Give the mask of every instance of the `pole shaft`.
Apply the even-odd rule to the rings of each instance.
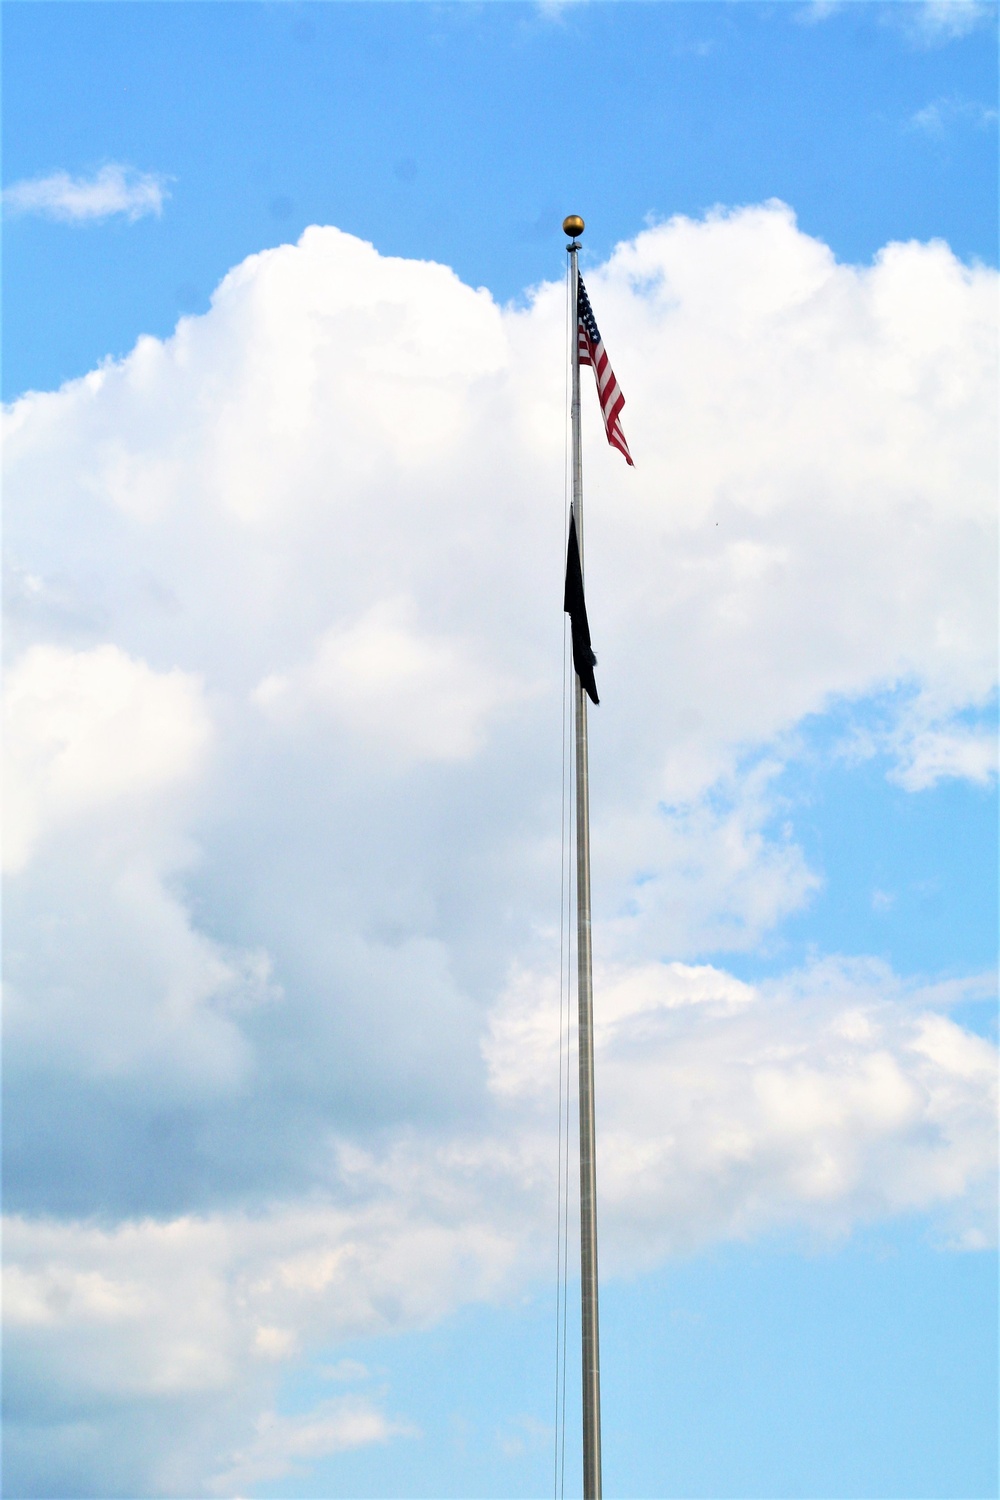
[[[577,862],[578,1033],[579,1085],[583,1427],[584,1500],[602,1500],[599,1337],[593,1029],[593,1016],[587,699],[578,677],[575,681],[576,850]],[[572,296],[572,384],[571,401],[573,506],[582,568],[584,555],[579,343],[577,307],[578,273],[576,245],[570,248]]]

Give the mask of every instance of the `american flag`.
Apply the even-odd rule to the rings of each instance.
[[[599,398],[609,443],[621,452],[630,466],[634,466],[621,428],[619,419],[624,400],[603,344],[582,278],[578,276],[578,341],[580,365],[589,365],[594,368]]]

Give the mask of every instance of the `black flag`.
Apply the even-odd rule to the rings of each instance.
[[[583,688],[596,706],[599,702],[593,670],[597,660],[592,648],[584,594],[581,563],[574,515],[571,507],[564,599],[564,609],[570,616],[574,667]]]

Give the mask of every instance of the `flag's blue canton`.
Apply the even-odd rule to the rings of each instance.
[[[600,336],[586,290],[581,278],[579,282],[578,299],[578,312],[580,320],[584,325],[593,345],[596,347],[600,340]]]

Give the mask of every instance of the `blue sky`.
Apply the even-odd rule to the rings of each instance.
[[[563,214],[585,214],[583,267],[622,389],[635,475],[607,449],[587,390],[588,590],[602,698],[592,741],[601,1175],[606,1492],[630,1496],[989,1496],[997,1487],[995,322],[997,249],[997,9],[961,0],[882,4],[18,4],[4,10],[4,346],[9,800],[5,1043],[6,1491],[27,1495],[545,1495],[552,1487],[563,393]],[[571,1321],[567,1493],[578,1486],[578,1387]]]

